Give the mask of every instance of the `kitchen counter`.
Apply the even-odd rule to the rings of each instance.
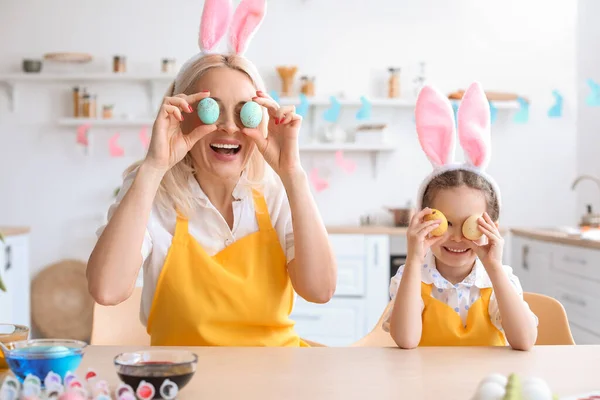
[[[0,226],[0,232],[4,237],[13,236],[27,234],[31,231],[29,227],[20,227],[10,226],[12,227],[4,226]]]
[[[407,227],[399,227],[380,225],[375,225],[355,226],[349,225],[347,226],[327,226],[326,228],[329,234],[361,234],[384,235],[406,235]]]
[[[570,234],[556,230],[547,229],[547,230],[541,228],[537,229],[533,228],[512,228],[510,232],[514,235],[537,240],[567,245],[583,247],[583,248],[600,249],[600,240],[596,240],[584,238],[578,235]]]

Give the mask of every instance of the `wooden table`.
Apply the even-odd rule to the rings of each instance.
[[[594,346],[539,346],[528,352],[513,351],[507,348],[422,348],[410,351],[392,348],[323,348],[301,349],[267,348],[189,348],[199,356],[198,368],[193,380],[181,391],[178,399],[211,400],[231,399],[256,400],[276,399],[281,400],[314,400],[383,399],[406,400],[451,399],[470,400],[480,380],[490,373],[496,372],[506,374],[513,372],[526,376],[535,376],[545,379],[556,394],[566,396],[600,389],[600,345]],[[90,366],[113,386],[119,383],[112,363],[113,357],[120,352],[145,348],[90,346],[77,373],[83,375]]]

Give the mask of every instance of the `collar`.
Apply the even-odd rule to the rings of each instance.
[[[248,171],[244,170],[234,189],[232,193],[232,197],[236,200],[244,200],[248,198],[251,194],[251,187],[248,180],[247,176],[247,172]],[[193,174],[190,174],[188,181],[189,186],[191,187],[192,193],[197,200],[198,200],[199,204],[206,207],[210,202],[207,195],[204,192]]]
[[[426,256],[422,271],[422,282],[426,284],[432,284],[439,289],[446,289],[457,288],[461,286],[466,287],[476,286],[481,289],[492,287],[491,281],[483,265],[477,257],[474,266],[471,272],[463,281],[456,284],[453,284],[444,278],[437,269],[435,257],[431,251],[429,251]]]

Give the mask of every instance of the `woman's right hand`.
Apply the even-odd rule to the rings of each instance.
[[[206,91],[190,95],[181,94],[171,97],[165,97],[157,115],[153,128],[152,135],[145,163],[163,172],[166,172],[182,159],[190,151],[197,141],[205,135],[217,129],[215,125],[206,125],[202,123],[194,129],[188,134],[184,134],[181,129],[181,122],[184,120],[183,113],[194,113],[194,109],[190,105],[210,96],[210,92]]]
[[[430,237],[429,234],[439,226],[441,221],[438,220],[424,221],[424,217],[433,211],[429,208],[425,208],[413,216],[410,222],[407,232],[407,263],[417,263],[420,265],[424,264],[425,255],[432,245],[442,241],[444,239],[444,235],[437,237]]]

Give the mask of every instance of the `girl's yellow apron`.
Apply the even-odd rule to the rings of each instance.
[[[237,241],[211,257],[189,233],[187,219],[178,215],[172,243],[159,278],[148,320],[147,332],[151,335],[151,345],[170,346],[307,346],[294,331],[294,323],[289,317],[293,307],[294,293],[288,273],[286,258],[270,219],[264,197],[253,190],[254,203],[259,230]]]
[[[424,302],[424,309],[422,315],[422,334],[419,346],[505,346],[506,342],[503,334],[492,324],[489,313],[489,303],[493,288],[486,288],[480,289],[480,298],[473,303],[468,311],[466,326],[464,326],[459,314],[449,306],[441,301],[431,297],[432,285],[421,282],[421,296]]]

